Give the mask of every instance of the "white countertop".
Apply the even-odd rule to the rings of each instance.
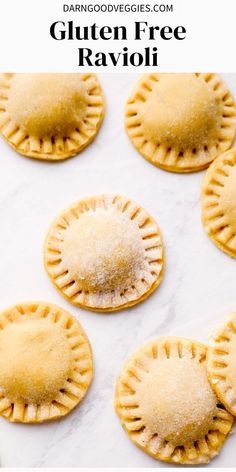
[[[138,74],[101,74],[100,78],[106,97],[106,113],[104,122],[98,136],[92,144],[78,156],[62,163],[51,164],[25,158],[17,154],[1,138],[0,143],[0,237],[1,289],[0,310],[20,301],[39,300],[54,302],[64,307],[77,317],[86,331],[93,348],[95,364],[95,379],[83,403],[69,415],[60,421],[38,425],[12,424],[0,418],[0,462],[3,467],[166,467],[163,463],[154,460],[132,444],[123,430],[113,410],[113,396],[115,380],[126,359],[141,345],[151,338],[160,335],[181,335],[207,343],[209,333],[224,316],[236,309],[236,261],[219,251],[207,237],[202,227],[200,217],[200,187],[204,172],[187,175],[172,174],[154,167],[143,159],[133,147],[124,130],[124,104],[132,86],[138,78]],[[74,201],[84,196],[105,192],[117,192],[131,197],[143,206],[157,221],[163,233],[166,256],[166,270],[162,284],[149,299],[133,308],[112,314],[97,314],[77,308],[69,304],[56,292],[44,271],[42,260],[42,246],[47,228],[58,212]],[[218,457],[207,467],[234,467],[236,462],[235,433],[229,438]],[[227,74],[224,77],[236,97],[236,75]]]

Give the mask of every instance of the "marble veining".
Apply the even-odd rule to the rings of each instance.
[[[137,74],[101,74],[100,79],[106,95],[106,113],[104,123],[95,141],[78,156],[62,163],[54,164],[30,160],[17,154],[1,138],[0,143],[0,208],[1,310],[16,302],[28,300],[42,300],[54,302],[70,310],[83,325],[92,343],[95,363],[95,378],[89,393],[80,406],[64,419],[50,424],[34,425],[11,424],[0,418],[0,463],[4,467],[167,467],[145,454],[131,443],[122,429],[113,409],[113,396],[115,380],[127,357],[143,343],[158,335],[183,335],[206,343],[210,332],[227,313],[236,310],[235,282],[236,274],[236,261],[219,251],[207,237],[201,225],[200,204],[200,188],[204,172],[187,175],[172,174],[156,168],[144,160],[132,146],[124,130],[124,104],[132,86],[138,78]],[[101,192],[116,192],[129,196],[141,204],[157,221],[162,231],[165,246],[166,268],[163,282],[159,288],[148,300],[133,308],[109,315],[93,313],[71,306],[55,290],[45,274],[42,261],[42,246],[48,226],[58,212],[80,197]],[[230,467],[235,465],[235,435],[231,434],[221,453],[208,467]],[[223,76],[236,97],[236,75],[228,74]]]

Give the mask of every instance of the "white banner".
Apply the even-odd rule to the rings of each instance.
[[[169,71],[207,71],[236,72],[236,61],[233,49],[235,44],[235,30],[236,4],[235,0],[156,0],[86,0],[79,0],[67,3],[63,0],[1,0],[0,11],[0,71],[33,72],[74,72],[82,68],[86,71],[123,72],[150,70]]]

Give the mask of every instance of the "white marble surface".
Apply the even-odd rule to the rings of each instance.
[[[236,262],[218,250],[207,237],[201,225],[199,197],[203,172],[190,175],[180,175],[164,172],[148,163],[138,154],[129,141],[124,131],[123,116],[124,104],[132,84],[139,78],[136,74],[104,75],[99,76],[105,91],[107,108],[104,123],[96,140],[80,155],[63,163],[49,164],[24,158],[16,153],[1,139],[0,144],[0,253],[1,289],[0,310],[18,301],[35,300],[45,300],[54,302],[70,310],[83,325],[92,343],[95,363],[95,380],[83,404],[64,419],[55,423],[32,426],[8,423],[5,419],[0,419],[0,461],[2,467],[27,467],[166,467],[145,454],[129,441],[113,411],[113,395],[115,379],[127,357],[147,340],[157,335],[181,335],[207,342],[209,333],[216,323],[229,312],[236,309]],[[145,302],[129,310],[107,315],[93,313],[71,306],[53,288],[44,271],[42,261],[42,246],[46,230],[51,221],[58,212],[76,199],[101,192],[117,192],[132,197],[156,218],[163,232],[166,255],[166,272],[160,288]],[[235,466],[236,457],[235,446],[236,436],[232,433],[219,457],[207,467],[226,467]],[[236,75],[229,75],[224,77],[236,96]]]

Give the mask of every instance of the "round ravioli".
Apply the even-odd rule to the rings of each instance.
[[[216,74],[186,74],[178,74],[172,73],[157,74],[151,73],[143,76],[134,89],[127,103],[126,110],[126,127],[131,140],[139,152],[149,161],[155,165],[169,171],[178,172],[191,172],[200,170],[206,167],[222,152],[226,150],[231,146],[235,136],[236,128],[236,109],[234,100],[226,86]]]
[[[211,384],[221,402],[223,403],[227,410],[236,416],[236,313],[232,313],[225,321],[221,323],[215,331],[211,339],[208,354],[208,373]]]
[[[52,281],[62,294],[73,303],[82,307],[98,311],[112,311],[131,306],[141,301],[157,288],[162,278],[164,261],[163,260],[163,247],[159,229],[153,218],[149,215],[138,205],[129,199],[118,195],[101,195],[84,199],[79,201],[59,215],[50,227],[45,244],[45,267]]]
[[[216,245],[230,256],[236,258],[236,148],[234,148],[221,155],[212,163],[205,176],[202,189],[202,220],[206,231]]]
[[[124,428],[133,442],[147,453],[162,461],[181,464],[197,464],[209,462],[219,451],[232,426],[233,418],[218,401],[207,378],[206,361],[207,348],[203,345],[183,338],[165,337],[151,341],[137,351],[123,369],[117,383],[115,395],[115,408]]]
[[[69,413],[73,408],[77,406],[85,395],[92,379],[93,371],[92,353],[89,342],[79,323],[69,313],[55,305],[42,302],[33,302],[15,305],[0,314],[0,414],[12,422],[37,423],[49,420],[54,420]]]
[[[0,74],[0,130],[3,136],[14,149],[25,156],[46,160],[62,160],[77,154],[91,142],[97,133],[103,118],[104,110],[104,103],[103,94],[96,75],[75,73],[45,74],[15,73],[17,74]]]

